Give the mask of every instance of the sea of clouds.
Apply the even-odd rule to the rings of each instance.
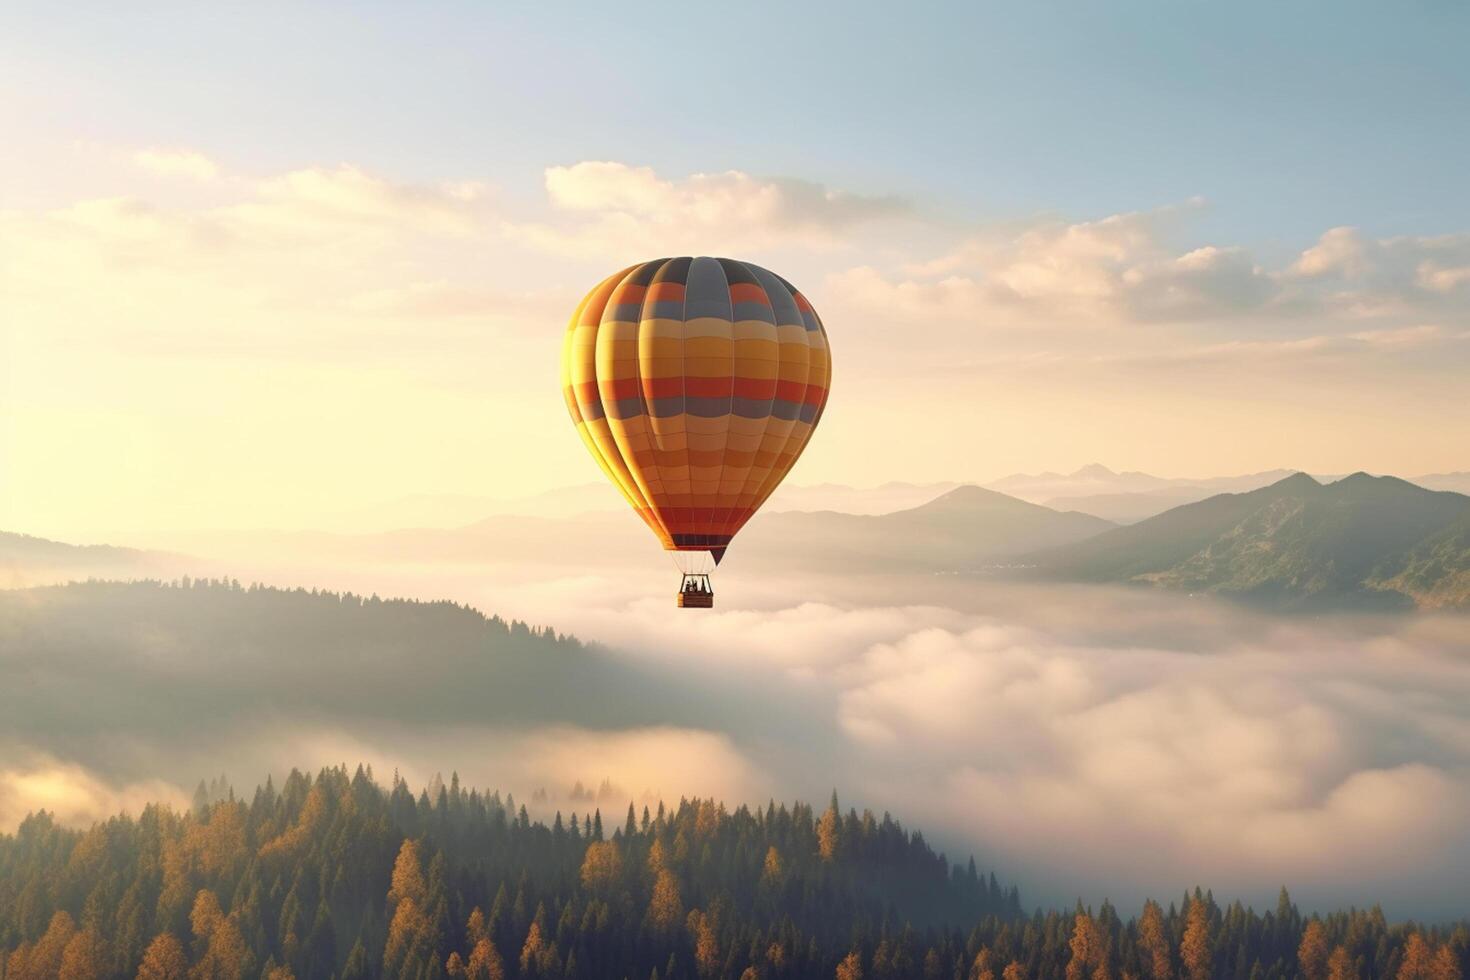
[[[1391,916],[1462,916],[1470,892],[1470,619],[1455,616],[1282,618],[1202,599],[1128,590],[1005,585],[980,579],[745,579],[729,567],[713,612],[675,610],[669,574],[651,564],[594,574],[556,566],[263,567],[250,576],[393,594],[452,597],[576,634],[595,643],[593,655],[663,680],[661,698],[719,705],[708,712],[669,709],[670,725],[644,703],[625,725],[580,725],[575,718],[511,724],[458,706],[434,722],[392,722],[365,704],[362,714],[281,715],[264,684],[187,740],[140,719],[134,730],[0,726],[0,827],[10,828],[37,805],[79,825],[150,798],[183,803],[197,778],[225,770],[240,790],[294,767],[370,762],[381,780],[396,769],[417,786],[455,769],[466,782],[506,790],[545,809],[622,811],[628,803],[711,794],[733,803],[798,798],[821,804],[835,787],[845,805],[891,811],[960,861],[972,853],[1035,902],[1112,899],[1130,910],[1147,894],[1170,898],[1196,883],[1261,906],[1284,884],[1309,907],[1382,903]],[[67,678],[54,677],[29,697],[64,697]],[[578,782],[603,794],[572,796]],[[187,674],[173,697],[191,697]]]

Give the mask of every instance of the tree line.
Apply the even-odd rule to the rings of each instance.
[[[1283,891],[1277,907],[1262,914],[1197,890],[1165,908],[1153,900],[1126,922],[1113,907],[1024,911],[1017,888],[948,859],[890,817],[840,809],[836,795],[821,812],[806,804],[729,808],[704,798],[628,811],[606,822],[600,809],[535,822],[511,797],[464,788],[457,777],[414,795],[397,773],[385,789],[367,768],[338,767],[264,784],[247,803],[220,781],[202,787],[189,813],[158,805],[78,831],[61,827],[46,812],[29,816],[13,835],[0,836],[0,980],[289,980],[318,977],[354,980],[629,978],[633,980],[779,980],[789,978],[969,980],[1283,978],[1318,980],[1378,977],[1459,980],[1470,956],[1468,927],[1390,925],[1378,908],[1304,917]]]

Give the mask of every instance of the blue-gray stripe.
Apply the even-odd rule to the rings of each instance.
[[[775,321],[772,309],[764,304],[753,301],[743,301],[734,304],[733,313],[735,320],[760,321],[775,325]]]
[[[686,320],[698,317],[715,317],[730,320],[732,316],[729,288],[723,268],[714,258],[702,257],[695,259],[690,267],[686,290],[684,315]]]
[[[801,313],[792,295],[780,278],[763,268],[756,266],[749,266],[767,295],[771,302],[775,323],[779,325],[804,325]]]
[[[642,319],[664,319],[683,320],[685,313],[685,306],[682,301],[665,299],[646,303],[643,308]]]

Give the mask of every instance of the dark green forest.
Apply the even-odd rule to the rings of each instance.
[[[127,978],[501,978],[895,978],[1018,980],[1022,978],[1388,977],[1449,979],[1461,976],[1470,952],[1467,926],[1390,925],[1378,909],[1304,918],[1283,890],[1278,907],[1263,914],[1197,891],[1125,921],[1113,906],[1026,912],[1018,892],[968,864],[956,866],[890,817],[801,804],[729,810],[713,800],[684,800],[672,809],[556,814],[549,824],[534,820],[511,798],[464,788],[456,777],[415,794],[397,775],[385,790],[367,769],[342,767],[311,776],[294,771],[278,789],[269,780],[246,802],[220,783],[201,788],[188,814],[157,805],[77,832],[37,813],[0,841],[0,972],[4,980]]]

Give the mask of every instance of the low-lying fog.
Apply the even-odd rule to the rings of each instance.
[[[78,823],[154,798],[185,802],[198,778],[225,771],[239,793],[290,768],[370,761],[382,780],[397,768],[417,787],[439,772],[530,799],[542,787],[551,806],[582,811],[591,804],[569,796],[574,783],[615,785],[598,805],[620,816],[628,800],[710,794],[732,802],[800,798],[821,804],[835,786],[845,805],[891,811],[961,860],[968,854],[1021,886],[1027,902],[1116,901],[1133,910],[1146,893],[1169,899],[1197,883],[1266,906],[1283,883],[1308,906],[1382,903],[1392,917],[1464,915],[1470,893],[1470,617],[1269,618],[1212,601],[1138,591],[1020,586],[952,577],[877,579],[741,574],[735,555],[718,577],[714,611],[676,610],[672,567],[652,548],[632,553],[626,567],[600,563],[379,565],[298,558],[290,563],[240,559],[211,569],[246,580],[466,601],[483,610],[552,626],[598,644],[597,656],[665,683],[648,696],[721,706],[664,712],[644,702],[620,724],[585,727],[556,715],[545,724],[507,724],[460,697],[448,698],[437,723],[395,721],[382,704],[284,713],[267,677],[182,738],[163,719],[209,686],[209,663],[171,674],[168,688],[131,686],[127,663],[33,663],[24,650],[0,648],[0,664],[11,677],[29,676],[22,712],[0,710],[0,827],[11,829],[30,807],[49,806]],[[119,718],[61,709],[77,690],[105,690],[148,706]],[[352,650],[323,649],[320,663],[290,672],[291,682],[329,685],[354,668]],[[66,715],[61,731],[45,718]]]

